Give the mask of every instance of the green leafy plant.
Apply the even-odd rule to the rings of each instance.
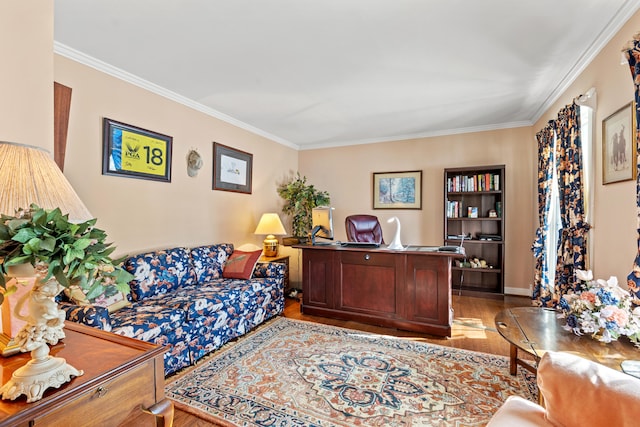
[[[125,293],[129,292],[128,282],[134,277],[120,266],[122,259],[112,259],[110,255],[116,249],[106,242],[106,233],[102,230],[94,227],[96,219],[80,223],[69,222],[68,215],[63,215],[59,209],[47,210],[32,204],[29,210],[19,210],[15,216],[1,215],[0,220],[0,273],[0,302],[4,299],[4,295],[14,290],[7,287],[5,276],[9,267],[28,263],[34,266],[46,266],[47,270],[45,281],[53,276],[65,289],[75,285],[82,288],[90,300],[102,294],[116,289]]]
[[[298,171],[296,177],[278,187],[277,192],[286,202],[282,209],[284,213],[292,216],[292,231],[294,236],[299,237],[306,237],[311,230],[312,226],[312,210],[314,207],[328,205],[330,202],[329,192],[317,190],[312,184],[307,184],[307,180],[306,176],[301,177]]]

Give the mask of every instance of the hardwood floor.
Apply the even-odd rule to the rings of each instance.
[[[453,295],[454,323],[452,330],[452,336],[447,338],[436,337],[424,334],[374,326],[348,321],[344,321],[313,316],[305,315],[300,312],[300,302],[287,298],[284,313],[285,317],[364,331],[369,332],[406,338],[440,345],[505,356],[509,356],[509,344],[495,331],[494,318],[496,313],[507,308],[530,305],[530,298],[524,297],[505,296],[504,300],[496,299],[488,299]],[[198,427],[209,426],[212,425],[194,416],[182,411],[176,410],[174,422],[175,427]]]

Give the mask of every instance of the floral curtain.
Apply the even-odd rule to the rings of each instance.
[[[584,215],[583,170],[583,160],[580,130],[580,107],[573,103],[561,110],[555,123],[559,145],[556,150],[558,155],[558,174],[560,193],[560,203],[562,226],[562,233],[560,237],[560,250],[559,255],[562,259],[558,264],[558,268],[556,272],[556,289],[560,296],[576,289],[576,280],[575,273],[576,269],[584,270],[586,266],[587,236],[590,226],[585,220]]]
[[[538,134],[539,149],[538,172],[538,180],[539,226],[532,249],[536,258],[535,284],[532,296],[534,305],[549,307],[556,307],[563,295],[576,288],[575,269],[585,270],[587,244],[586,235],[590,227],[584,220],[584,200],[582,179],[583,163],[582,147],[580,135],[580,107],[572,103],[561,110],[557,118]],[[553,176],[553,168],[556,169],[559,193],[560,217],[562,226],[555,255],[545,250],[545,243],[548,236],[550,221],[549,216],[550,192]],[[549,272],[545,271],[546,257],[557,256],[554,284],[549,281]],[[554,146],[554,132],[557,138],[555,146],[555,161],[550,165],[551,152]]]
[[[549,276],[547,258],[547,251],[544,251],[549,232],[549,204],[553,174],[553,170],[551,166],[553,142],[554,137],[553,122],[549,122],[549,125],[537,133],[536,137],[538,142],[538,210],[539,226],[536,231],[536,239],[533,244],[532,248],[536,262],[535,269],[535,285],[533,291],[533,300],[546,301],[550,298],[549,286],[547,285]]]
[[[623,50],[628,62],[635,88],[636,122],[636,140],[634,144],[635,150],[635,155],[638,156],[638,145],[640,141],[640,130],[638,126],[640,122],[640,110],[637,109],[640,104],[640,32],[634,36],[634,38]],[[638,250],[636,254],[631,273],[627,276],[627,283],[629,288],[635,296],[633,304],[640,305],[640,173],[637,173],[636,190],[637,221],[638,243]],[[636,167],[638,168],[637,172],[640,172],[640,160]]]

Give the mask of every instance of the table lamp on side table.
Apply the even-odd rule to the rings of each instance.
[[[286,231],[279,217],[276,213],[264,213],[262,216],[254,233],[258,235],[267,235],[263,243],[263,255],[267,257],[273,257],[277,256],[278,250],[278,241],[275,235],[285,235]]]
[[[31,361],[15,370],[9,380],[2,379],[3,384],[0,388],[0,399],[13,400],[24,394],[27,398],[27,404],[41,399],[45,390],[51,387],[56,388],[76,377],[83,375],[83,371],[70,366],[64,358],[49,356],[49,345],[54,345],[66,336],[63,329],[66,314],[56,306],[55,296],[62,291],[62,287],[55,277],[46,278],[50,260],[38,259],[38,269],[33,259],[18,263],[7,261],[7,254],[20,253],[18,248],[10,249],[15,245],[22,244],[23,240],[11,239],[12,243],[6,243],[0,250],[4,258],[0,274],[6,274],[8,279],[20,278],[19,282],[32,284],[31,289],[19,298],[15,306],[5,305],[13,313],[3,313],[4,317],[11,315],[25,323],[14,338],[21,352],[31,352]],[[10,229],[7,223],[12,222],[18,231],[20,226],[26,231],[26,225],[32,218],[32,204],[48,210],[59,209],[68,221],[80,224],[93,218],[49,153],[44,148],[4,141],[0,141],[0,213],[8,217],[19,216],[20,220],[3,219],[0,223],[5,225],[4,234]],[[52,232],[46,235],[34,237],[32,253],[60,244]],[[24,304],[29,314],[20,313]],[[49,219],[41,217],[37,220],[45,223]],[[3,294],[7,291],[3,275]],[[85,246],[79,251],[84,253]]]

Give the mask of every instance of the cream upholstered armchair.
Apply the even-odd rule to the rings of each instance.
[[[640,379],[569,353],[555,352],[547,352],[542,356],[537,373],[537,382],[545,407],[516,396],[510,396],[486,426],[492,427],[501,426],[516,426],[520,427],[539,426],[571,427],[576,426],[638,426],[640,422]]]

